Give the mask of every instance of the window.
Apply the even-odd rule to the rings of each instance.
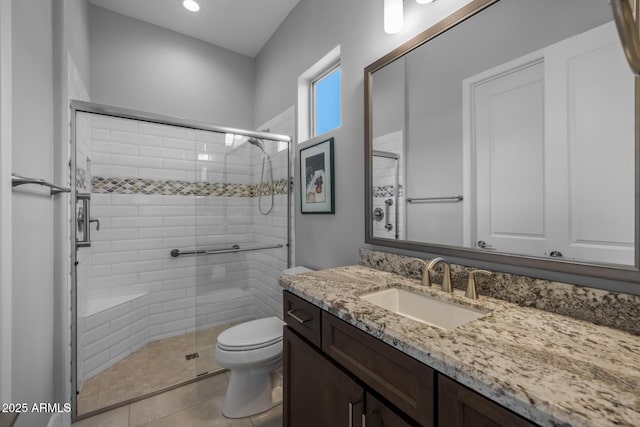
[[[337,128],[341,125],[341,87],[340,44],[326,54],[298,77],[298,93],[296,114],[297,128],[297,142],[301,143]]]
[[[313,132],[313,136],[321,135],[339,127],[341,123],[341,98],[340,94],[341,88],[341,70],[338,64],[329,69],[318,78],[312,81],[311,86],[311,107],[312,115],[311,119]]]

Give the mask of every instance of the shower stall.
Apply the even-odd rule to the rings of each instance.
[[[397,131],[373,138],[372,165],[372,182],[373,186],[372,197],[372,214],[373,236],[391,239],[405,239],[406,234],[405,207],[406,198],[404,192],[405,170],[405,162],[403,132]]]
[[[278,279],[282,270],[290,266],[291,194],[291,169],[290,136],[220,127],[152,114],[74,101],[72,105],[72,242],[76,250],[72,252],[73,273],[72,282],[72,339],[74,402],[77,417],[110,408],[223,370],[213,358],[217,335],[227,327],[246,320],[282,314]]]

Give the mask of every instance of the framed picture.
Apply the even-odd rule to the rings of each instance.
[[[334,191],[334,171],[333,138],[331,138],[300,150],[300,177],[301,199],[301,212],[304,214],[335,214]]]

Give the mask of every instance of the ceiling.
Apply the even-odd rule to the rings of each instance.
[[[197,13],[187,11],[182,5],[182,0],[90,0],[90,3],[133,18],[154,24],[228,49],[252,57],[256,55],[262,48],[299,0],[198,0],[201,8]]]

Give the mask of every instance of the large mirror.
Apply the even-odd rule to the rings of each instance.
[[[608,0],[476,0],[365,69],[366,202],[366,243],[634,282],[640,280],[638,241],[638,134],[636,80],[627,64]]]

